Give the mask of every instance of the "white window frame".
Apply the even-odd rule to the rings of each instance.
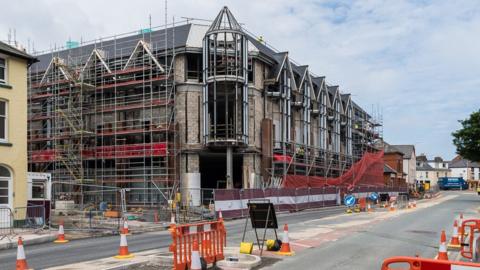
[[[4,80],[0,79],[0,84],[7,84],[8,80],[8,61],[7,57],[3,56],[5,55],[0,54],[0,59],[3,59],[5,61],[4,68],[5,71],[4,74],[5,79]]]
[[[12,172],[9,167],[6,166],[2,164],[0,164],[0,166],[4,167],[5,168],[9,171],[10,175],[9,177],[0,177],[1,180],[3,181],[7,181],[7,204],[0,204],[0,206],[6,206],[10,208],[12,208],[13,200],[13,176]],[[1,229],[1,225],[0,227]]]
[[[5,116],[4,114],[5,122],[5,138],[0,138],[0,142],[8,142],[8,131],[9,127],[8,110],[8,100],[2,99],[0,99],[0,102],[4,102],[5,104]]]

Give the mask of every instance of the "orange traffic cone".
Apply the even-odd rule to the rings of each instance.
[[[176,224],[175,215],[172,211],[171,215],[171,219],[170,224],[173,225],[171,224]]]
[[[446,235],[444,230],[442,230],[440,242],[437,258],[437,260],[447,260],[448,262],[448,257],[446,243]]]
[[[218,219],[221,220],[223,220],[223,215],[221,209],[219,209]]]
[[[448,245],[449,248],[454,249],[458,249],[461,247],[458,234],[458,227],[457,220],[455,220],[451,239],[449,244]]]
[[[289,243],[288,229],[288,225],[286,223],[284,226],[284,232],[281,246],[280,251],[276,252],[281,255],[285,255],[290,256],[294,254],[291,249]]]
[[[21,237],[19,237],[18,240],[17,255],[16,266],[16,270],[25,270],[29,269],[27,263],[24,249],[23,245],[23,241]]]
[[[462,225],[463,221],[463,213],[460,213],[460,215],[458,221],[458,232],[459,236],[466,236],[467,234]]]
[[[119,253],[116,257],[115,255],[114,258],[119,259],[127,259],[132,258],[135,256],[128,251],[128,245],[126,236],[128,235],[126,233],[123,228],[122,231],[120,235],[121,237],[120,242]]]
[[[123,231],[126,235],[130,235],[129,230],[127,219],[126,217],[124,220],[123,227]]]
[[[389,211],[395,211],[395,207],[393,202],[391,202],[390,206]]]
[[[60,221],[58,233],[57,238],[54,242],[55,243],[60,243],[60,244],[64,243],[68,243],[70,241],[65,239],[64,226],[64,222],[62,221],[64,220]]]
[[[202,269],[200,257],[199,252],[199,246],[197,240],[194,240],[192,253],[191,254],[191,265],[189,269],[194,270],[200,270]]]

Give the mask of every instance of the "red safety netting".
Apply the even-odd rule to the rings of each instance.
[[[346,186],[350,188],[361,185],[376,186],[381,186],[385,185],[383,175],[384,168],[383,151],[375,153],[365,153],[360,161],[356,162],[349,170],[339,177],[333,178],[327,178],[315,176],[289,175],[285,175],[283,183],[283,187],[288,188],[322,187],[327,186]]]

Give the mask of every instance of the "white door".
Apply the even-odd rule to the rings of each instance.
[[[11,226],[11,211],[13,202],[12,195],[12,182],[11,174],[9,169],[5,167],[0,165],[0,228],[7,228]]]

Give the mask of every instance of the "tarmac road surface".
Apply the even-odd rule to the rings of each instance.
[[[366,213],[346,215],[343,207],[306,211],[295,213],[277,214],[280,229],[285,222],[289,225],[291,245],[295,252],[295,256],[285,258],[264,269],[288,269],[369,270],[379,269],[383,259],[392,256],[413,256],[417,254],[423,257],[432,258],[436,255],[441,230],[445,229],[449,238],[454,217],[462,212],[468,217],[478,216],[479,196],[472,192],[453,191],[444,193],[439,198],[423,202],[415,210],[404,210],[391,213],[387,212]],[[65,245],[49,243],[29,246],[25,247],[29,266],[38,269],[110,257],[117,254],[119,243],[119,236],[110,236],[72,241]],[[145,250],[162,248],[167,249],[171,242],[169,231],[160,231],[128,236],[129,250],[134,253]],[[242,239],[245,220],[235,220],[226,222],[228,246],[238,246]],[[16,249],[0,251],[0,269],[15,269]],[[256,236],[248,223],[246,241],[253,242]],[[274,238],[273,231],[268,231],[267,238]],[[281,238],[282,234],[281,229],[277,234]]]
[[[120,240],[119,236],[106,236],[108,237],[93,238],[77,240],[72,241],[67,244],[59,244],[49,243],[27,246],[25,248],[28,265],[35,269],[43,269],[51,267],[103,258],[109,257],[117,255]],[[155,232],[140,234],[136,234],[128,236],[128,244],[130,252],[137,252],[152,249],[165,248],[166,250],[171,243],[171,237],[168,231]],[[279,221],[293,224],[299,222],[311,220],[313,218],[318,218],[343,213],[344,209],[342,206],[333,208],[311,211],[300,212],[291,214],[282,214],[278,215]],[[239,245],[243,232],[245,220],[233,220],[226,223],[226,228],[228,233],[227,242],[235,246]],[[0,250],[0,269],[15,269],[16,255],[16,249]]]

